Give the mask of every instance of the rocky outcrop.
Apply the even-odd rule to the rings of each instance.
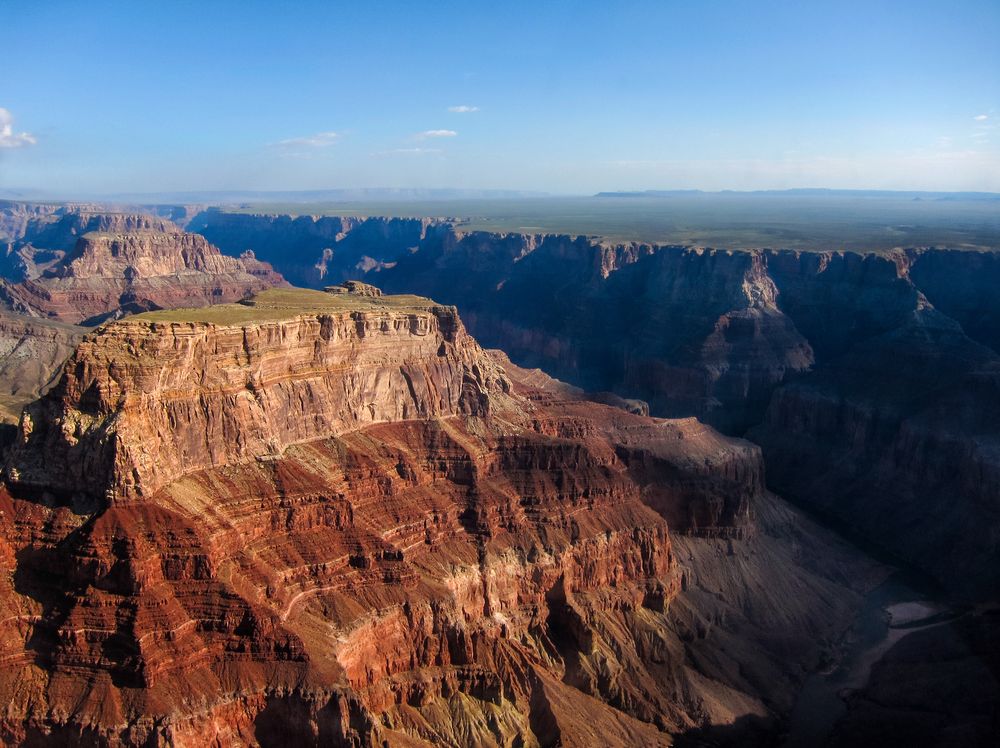
[[[72,250],[36,249],[34,245],[25,245],[7,257],[17,259],[20,282],[5,284],[1,294],[9,307],[16,311],[73,323],[92,324],[129,312],[181,306],[204,305],[236,301],[264,288],[284,284],[283,278],[248,252],[237,259],[224,256],[199,235],[183,233],[162,220],[142,215],[89,216],[70,213],[54,227],[75,235],[77,223],[90,230],[76,240]],[[36,239],[57,247],[61,235]]]
[[[879,573],[763,493],[760,453],[751,443],[724,437],[693,419],[667,422],[580,399],[555,381],[480,350],[452,309],[411,297],[272,290],[248,304],[154,313],[109,324],[82,344],[54,389],[26,413],[0,496],[0,556],[13,572],[2,583],[0,734],[9,745],[68,739],[82,744],[525,745],[669,745],[671,734],[711,722],[772,720],[788,707],[804,667],[814,667],[857,603],[856,591]],[[802,543],[828,550],[824,569],[799,562]],[[763,569],[780,565],[771,593]]]
[[[171,314],[147,320],[142,316],[104,327],[81,344],[68,364],[56,389],[29,409],[22,422],[22,442],[12,459],[11,478],[16,484],[101,497],[109,490],[111,500],[150,494],[187,473],[281,454],[288,445],[354,430],[373,423],[462,414],[483,414],[491,390],[506,387],[503,377],[477,360],[476,349],[453,308],[424,303],[375,305],[352,302],[347,307],[325,293],[302,291],[304,314],[283,306],[287,293],[262,294],[254,307],[216,308],[205,312],[204,321],[170,322]],[[263,315],[263,321],[239,325],[226,324],[229,314]],[[266,319],[276,309],[279,318]]]

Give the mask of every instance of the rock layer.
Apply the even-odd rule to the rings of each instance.
[[[452,310],[421,299],[271,290],[251,304],[155,313],[110,324],[86,341],[65,368],[60,384],[28,412],[7,468],[8,488],[0,493],[0,554],[13,575],[4,577],[0,735],[6,743],[65,740],[86,744],[417,745],[669,745],[671,734],[712,721],[767,720],[787,707],[803,666],[815,666],[823,645],[844,625],[856,593],[837,579],[860,579],[875,572],[804,525],[789,536],[787,511],[762,493],[761,454],[752,444],[720,435],[693,419],[665,421],[574,398],[566,387],[480,350]],[[780,558],[779,593],[733,607],[708,604],[712,589],[740,585]],[[831,567],[822,571],[798,565],[794,549],[801,538],[830,550]],[[774,601],[791,594],[803,603],[794,613]],[[724,654],[740,634],[745,655]],[[87,496],[63,503],[73,485]],[[672,538],[682,537],[680,560]]]
[[[373,423],[481,412],[491,389],[506,386],[500,374],[476,361],[475,350],[453,308],[418,302],[411,305],[346,303],[320,292],[300,292],[306,304],[318,306],[318,312],[302,315],[292,309],[280,318],[236,326],[224,323],[231,310],[219,306],[201,322],[176,322],[139,316],[100,329],[76,350],[55,390],[28,410],[22,424],[22,442],[12,459],[14,481],[98,497],[110,488],[113,498],[150,494],[186,473],[281,454],[288,445],[353,430]],[[236,308],[232,313],[249,315],[281,304],[287,293],[262,294],[254,307]]]
[[[9,252],[7,274],[17,281],[5,284],[2,294],[8,306],[21,313],[53,318],[70,323],[93,324],[124,313],[153,309],[232,302],[269,287],[284,284],[283,278],[248,252],[237,259],[223,256],[200,235],[183,233],[164,220],[142,215],[104,215],[68,214],[46,233],[39,233],[34,240],[40,244],[25,244]],[[68,238],[74,236],[85,230],[68,252],[58,247]]]
[[[466,232],[444,221],[367,250],[376,265],[338,264],[336,248],[327,261],[353,277],[375,277],[387,289],[427,294],[458,306],[472,333],[488,345],[503,348],[519,364],[539,367],[585,389],[645,401],[654,415],[677,417],[694,415],[731,434],[749,433],[762,443],[773,487],[794,500],[820,508],[866,539],[953,587],[976,595],[996,588],[987,569],[997,569],[1000,520],[997,444],[1000,433],[994,386],[1000,330],[995,280],[1000,272],[1000,253],[922,248],[875,253],[754,250],[739,252],[635,243],[615,245],[584,237]],[[202,230],[220,232],[230,247],[258,240],[276,243],[289,219],[219,213],[208,216]],[[293,221],[306,234],[340,219],[303,217]],[[318,257],[319,245],[303,242],[296,257]]]

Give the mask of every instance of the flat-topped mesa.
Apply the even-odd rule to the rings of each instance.
[[[86,234],[78,242],[63,264],[45,273],[44,278],[103,278],[111,276],[142,278],[188,273],[208,273],[217,274],[237,272],[244,269],[240,260],[223,255],[200,235],[174,231],[143,230],[124,233],[96,232]]]
[[[85,340],[67,363],[60,381],[49,394],[27,408],[6,472],[12,486],[47,492],[88,505],[101,496],[113,501],[152,494],[178,477],[200,470],[279,456],[288,445],[340,434],[373,423],[462,414],[485,415],[492,396],[509,388],[503,375],[467,334],[455,310],[415,296],[372,297],[342,296],[297,289],[273,289],[247,303],[149,313],[112,323]]]

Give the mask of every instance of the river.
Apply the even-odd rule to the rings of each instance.
[[[844,697],[849,691],[863,687],[867,681],[872,667],[891,647],[908,633],[952,621],[957,614],[915,589],[902,572],[896,572],[867,595],[855,621],[840,643],[840,655],[832,669],[815,673],[807,679],[790,716],[787,735],[781,744],[783,748],[815,748],[824,744],[838,719],[846,713],[847,707]]]

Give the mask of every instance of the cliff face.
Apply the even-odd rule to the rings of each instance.
[[[110,488],[112,499],[151,494],[185,473],[281,454],[288,445],[353,430],[372,423],[481,412],[490,389],[504,386],[503,378],[475,362],[472,345],[454,309],[419,303],[410,307],[354,301],[349,308],[323,292],[304,292],[307,303],[318,303],[320,312],[238,326],[208,322],[174,322],[138,317],[105,327],[83,342],[68,363],[57,387],[44,399],[31,407],[22,424],[22,442],[12,461],[16,483],[100,496]],[[281,292],[261,295],[255,307],[213,309],[204,318],[222,321],[230,314],[268,313],[288,295]]]
[[[816,666],[822,647],[845,623],[856,594],[838,579],[860,580],[873,572],[805,523],[789,534],[790,514],[762,492],[762,465],[757,447],[720,435],[694,420],[663,421],[576,399],[567,387],[480,350],[452,309],[419,299],[274,290],[248,304],[152,314],[110,324],[81,344],[57,387],[28,411],[0,493],[0,556],[14,574],[2,577],[0,731],[6,744],[68,739],[80,743],[436,745],[668,745],[669,734],[711,721],[766,720],[788,706],[803,666]],[[799,564],[795,549],[801,540],[830,551],[823,571]],[[753,603],[722,602],[721,588],[743,589]],[[762,568],[778,567],[767,592]]]
[[[990,340],[989,326],[963,312],[954,287],[966,280],[970,297],[977,298],[976,267],[992,268],[992,255],[927,250],[880,256],[774,253],[768,258],[784,309],[810,341],[818,359],[812,372],[776,390],[762,423],[748,433],[764,448],[770,485],[787,495],[814,505],[948,585],[951,590],[978,596],[996,589],[1000,559],[997,529],[1000,525],[1000,462],[998,458],[1000,402],[996,372],[1000,356],[965,333],[967,323],[985,343]],[[963,325],[936,308],[923,289],[929,293],[962,319]],[[982,315],[989,315],[990,304],[983,304]],[[933,279],[928,278],[928,267],[937,269]]]
[[[972,342],[953,321],[929,308],[915,312],[904,326],[859,344],[821,369],[776,392],[762,424],[749,432],[767,456],[769,482],[775,489],[806,500],[945,583],[954,592],[976,596],[993,594],[1000,582],[1000,544],[996,538],[1000,520],[1000,420],[1000,359],[989,349]]]
[[[481,237],[425,246],[384,275],[387,287],[430,287],[465,311],[472,331],[490,344],[506,348],[514,359],[540,366],[583,386],[647,400],[653,414],[696,415],[728,431],[748,434],[763,446],[770,484],[782,494],[823,509],[875,544],[883,546],[957,590],[976,596],[995,588],[1000,520],[996,405],[994,299],[989,290],[997,265],[995,254],[918,250],[877,255],[767,251],[735,253],[660,247],[600,247],[591,242],[554,237],[522,239],[523,253],[509,251],[510,236],[493,242],[494,252],[481,250]]]
[[[19,282],[6,283],[2,293],[8,305],[16,311],[76,323],[93,324],[120,313],[170,307],[232,302],[268,287],[285,283],[280,275],[248,253],[238,259],[224,256],[198,235],[184,233],[160,219],[142,215],[103,215],[69,214],[52,227],[52,232],[37,234],[35,238],[45,250],[28,243],[8,254],[8,274],[19,278]],[[65,237],[76,236],[77,230],[88,230],[76,240],[71,251],[59,249]]]
[[[430,227],[437,222],[433,219],[326,217],[301,216],[297,217],[225,213],[214,208],[193,216],[187,224],[188,229],[199,233],[228,254],[237,255],[249,249],[263,260],[281,267],[282,275],[295,285],[314,288],[348,279],[357,279],[368,273],[379,271],[421,243]]]
[[[19,250],[14,254],[23,254],[41,250],[52,253],[66,253],[72,250],[80,237],[88,233],[128,233],[145,231],[164,232],[177,232],[177,227],[164,219],[144,213],[107,212],[98,206],[71,205],[46,210],[44,206],[32,206],[19,232],[11,233],[12,250]],[[26,277],[33,277],[30,265],[21,268],[21,275],[9,262],[3,276],[17,280]]]
[[[458,304],[474,333],[488,344],[504,348],[514,360],[544,369],[591,390],[609,390],[648,401],[653,413],[672,416],[695,415],[734,433],[759,420],[773,387],[792,373],[808,369],[814,359],[809,344],[777,305],[777,292],[760,255],[635,244],[610,246],[577,237],[472,234],[425,241],[420,251],[401,258],[379,281],[391,289],[425,288]]]
[[[910,253],[909,276],[935,308],[960,323],[964,332],[974,340],[1000,353],[1000,295],[996,291],[1000,282],[1000,253],[982,253],[940,250],[931,252]]]

